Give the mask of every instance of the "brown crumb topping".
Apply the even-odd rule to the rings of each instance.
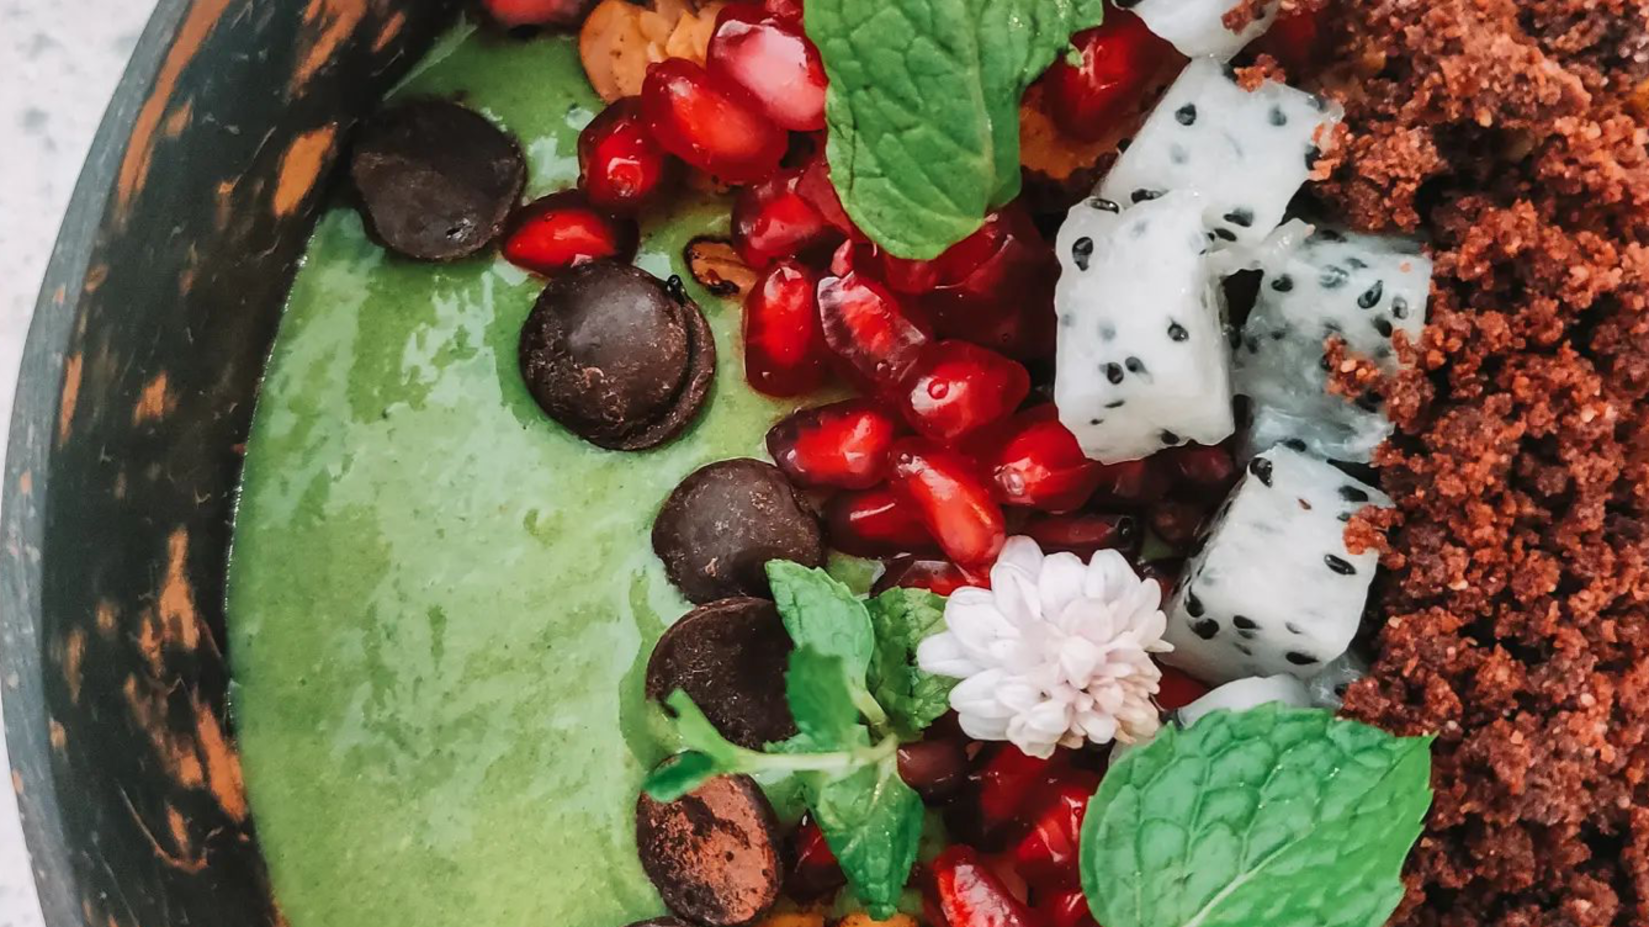
[[[1417,343],[1397,346],[1411,367],[1380,390],[1399,433],[1380,454],[1382,481],[1400,508],[1384,521],[1361,517],[1350,528],[1358,545],[1382,549],[1392,571],[1374,606],[1384,619],[1374,673],[1347,696],[1347,713],[1402,733],[1436,733],[1436,801],[1427,830],[1409,864],[1409,894],[1395,923],[1430,927],[1599,927],[1649,924],[1649,160],[1644,81],[1649,78],[1649,0],[1335,0],[1328,14],[1340,64],[1319,83],[1346,102],[1348,129],[1332,177],[1318,188],[1328,209],[1361,229],[1419,231],[1431,238],[1437,264],[1429,326]],[[1336,355],[1336,383],[1347,393],[1364,385],[1356,360]]]

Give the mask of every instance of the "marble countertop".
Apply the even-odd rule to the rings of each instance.
[[[0,0],[0,166],[0,274],[0,422],[9,423],[12,395],[22,343],[51,246],[91,138],[155,0],[83,0],[77,4],[47,0]],[[40,927],[41,920],[11,790],[0,790],[0,927]],[[4,743],[0,741],[0,760],[9,768]]]

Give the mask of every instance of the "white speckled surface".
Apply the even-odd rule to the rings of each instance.
[[[22,343],[37,290],[58,225],[95,128],[154,0],[81,0],[72,4],[53,0],[0,0],[0,422],[9,423],[12,393]],[[0,927],[39,927],[41,920],[23,846],[12,791],[0,788]],[[5,761],[5,746],[0,741],[0,761]]]

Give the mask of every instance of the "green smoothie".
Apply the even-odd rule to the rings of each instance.
[[[641,693],[642,667],[658,633],[687,610],[650,550],[649,530],[658,505],[683,476],[712,460],[761,454],[762,435],[790,406],[756,396],[742,381],[737,306],[694,287],[679,255],[689,237],[725,228],[727,202],[681,203],[647,232],[639,264],[657,274],[681,273],[715,328],[720,356],[714,393],[699,421],[680,439],[652,453],[622,454],[585,444],[544,416],[524,389],[516,365],[517,335],[541,285],[492,255],[448,266],[419,265],[390,256],[367,240],[355,213],[340,208],[323,219],[292,293],[254,420],[234,548],[229,597],[235,712],[254,812],[280,902],[294,927],[346,927],[390,923],[416,927],[613,927],[663,912],[633,850],[632,809],[641,773],[664,754]],[[454,94],[518,135],[529,157],[531,196],[570,186],[576,180],[575,136],[601,105],[585,83],[571,40],[511,42],[458,34],[410,81],[403,94]]]

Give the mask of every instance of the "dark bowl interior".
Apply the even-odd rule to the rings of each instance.
[[[49,925],[272,924],[280,922],[250,820],[225,705],[224,576],[242,450],[263,365],[292,276],[351,128],[453,19],[450,0],[162,0],[105,119],[58,240],[26,348],[8,452],[0,562],[0,641],[6,729],[27,838]]]

